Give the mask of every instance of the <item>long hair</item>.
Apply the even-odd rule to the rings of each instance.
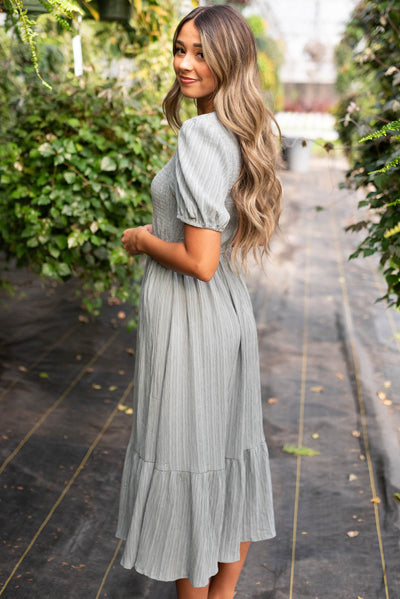
[[[199,32],[205,60],[217,82],[214,98],[214,106],[219,120],[236,134],[240,145],[242,164],[240,174],[231,191],[238,215],[238,227],[232,242],[232,259],[234,263],[239,251],[244,263],[250,249],[258,261],[269,248],[269,241],[278,223],[281,210],[282,188],[276,173],[278,146],[271,122],[276,122],[272,114],[264,104],[261,93],[257,60],[257,51],[254,36],[247,22],[237,10],[227,4],[196,8],[183,18],[176,30],[173,42],[174,52],[177,38],[184,24],[192,19]],[[163,109],[171,126],[178,130],[182,124],[179,114],[182,100],[179,84],[176,79],[163,102]]]

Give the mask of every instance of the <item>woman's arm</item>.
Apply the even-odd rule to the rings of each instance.
[[[221,234],[211,229],[200,228],[184,224],[184,242],[167,242],[152,235],[148,228],[142,227],[128,229],[123,232],[122,242],[127,252],[133,255],[145,253],[165,267],[182,274],[188,275],[204,281],[210,281],[219,265],[220,253]]]

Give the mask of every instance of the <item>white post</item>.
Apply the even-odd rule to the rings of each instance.
[[[78,34],[72,38],[72,42],[74,61],[74,70],[75,76],[80,77],[83,73],[83,68],[82,49],[80,31],[80,26],[82,18],[80,14],[78,17]]]

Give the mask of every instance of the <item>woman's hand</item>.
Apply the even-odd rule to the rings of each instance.
[[[220,232],[196,227],[184,224],[184,242],[167,242],[157,237],[152,234],[152,224],[124,230],[122,242],[126,251],[131,255],[146,254],[163,266],[181,274],[185,274],[206,282],[211,280],[218,266],[220,258],[221,236]]]
[[[152,225],[147,225],[143,226],[138,226],[140,227],[126,229],[123,233],[122,239],[122,243],[125,249],[129,254],[133,255],[137,255],[143,253],[143,249],[140,243],[140,237],[147,233],[152,233]]]

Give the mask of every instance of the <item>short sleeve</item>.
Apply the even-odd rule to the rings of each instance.
[[[177,218],[187,224],[197,227],[211,229],[217,231],[223,231],[229,222],[230,216],[225,206],[225,201],[230,192],[229,178],[229,148],[225,146],[223,138],[220,134],[218,123],[211,119],[200,116],[186,121],[179,132],[176,160],[176,184]]]

